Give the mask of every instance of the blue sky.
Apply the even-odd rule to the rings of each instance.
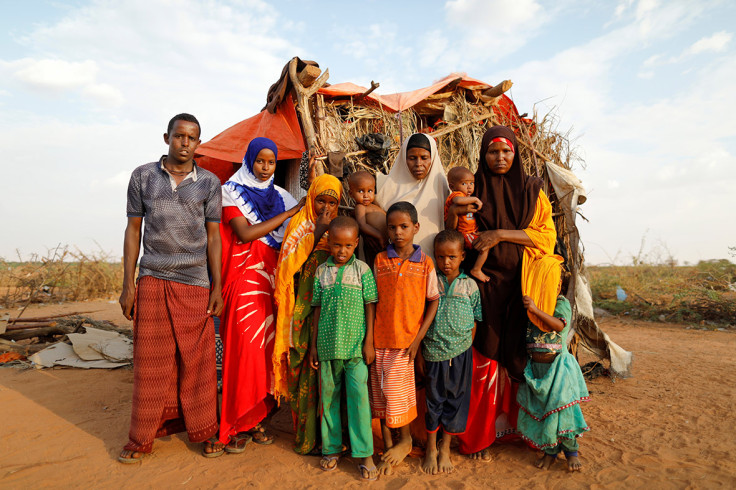
[[[580,224],[589,263],[629,263],[644,242],[644,254],[654,260],[671,255],[681,262],[728,257],[728,246],[736,246],[733,212],[736,195],[736,96],[733,88],[736,77],[736,4],[727,1],[627,0],[612,1],[464,0],[412,2],[214,1],[180,0],[79,1],[7,2],[0,20],[0,146],[3,150],[0,210],[5,231],[0,242],[0,256],[11,260],[19,249],[23,256],[61,244],[122,255],[126,183],[132,169],[165,153],[162,137],[167,120],[177,112],[192,112],[203,122],[203,142],[237,122],[256,113],[264,104],[266,91],[292,55],[315,60],[330,71],[330,82],[381,83],[380,94],[423,87],[453,71],[461,71],[492,84],[510,78],[514,83],[511,95],[521,112],[556,113],[561,131],[570,131],[585,166],[576,168],[590,195],[581,211],[591,222]]]

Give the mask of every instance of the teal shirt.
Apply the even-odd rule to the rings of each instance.
[[[437,362],[451,359],[469,349],[472,343],[472,333],[474,322],[482,320],[482,313],[480,295],[476,282],[461,271],[459,276],[449,285],[446,276],[437,270],[439,292],[440,294],[437,313],[423,340],[422,350],[425,361]]]
[[[312,306],[321,306],[321,311],[318,325],[317,352],[320,361],[340,359],[345,360],[362,357],[362,348],[366,330],[365,317],[365,304],[377,302],[378,298],[375,280],[369,266],[353,256],[347,263],[340,267],[336,266],[332,255],[316,269],[315,275]]]

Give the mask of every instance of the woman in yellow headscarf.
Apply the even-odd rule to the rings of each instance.
[[[308,455],[315,447],[318,439],[319,418],[318,409],[318,372],[309,367],[308,357],[313,321],[311,302],[316,267],[328,258],[327,228],[332,219],[337,216],[338,206],[342,190],[341,182],[333,176],[325,174],[315,179],[309,189],[305,205],[291,220],[285,233],[276,271],[274,296],[278,309],[273,358],[274,372],[274,397],[283,396],[291,403],[296,435],[295,452]]]

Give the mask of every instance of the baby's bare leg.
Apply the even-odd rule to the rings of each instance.
[[[484,273],[483,274],[482,267],[486,261],[490,250],[485,250],[487,251],[480,252],[475,263],[470,272],[472,276],[483,282],[488,282],[491,278]]]

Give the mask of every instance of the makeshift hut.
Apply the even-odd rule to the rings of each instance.
[[[277,143],[280,160],[275,181],[298,198],[305,194],[304,187],[310,153],[317,160],[316,173],[328,172],[340,178],[358,170],[388,173],[405,135],[420,131],[435,138],[445,170],[463,165],[475,172],[482,135],[489,126],[501,124],[514,128],[520,145],[520,155],[527,172],[545,179],[544,189],[551,201],[558,235],[558,252],[566,257],[572,276],[568,296],[573,308],[575,336],[571,336],[571,351],[575,353],[580,346],[609,361],[611,369],[617,375],[628,375],[633,356],[613,342],[599,327],[594,318],[591,291],[585,275],[583,249],[576,223],[578,206],[586,201],[585,189],[572,172],[572,165],[577,160],[566,134],[558,132],[554,117],[520,114],[512,100],[505,93],[513,86],[509,80],[494,85],[460,74],[452,74],[422,89],[380,96],[374,91],[380,85],[372,81],[369,88],[350,83],[328,84],[329,70],[322,72],[316,63],[293,58],[283,69],[280,79],[269,89],[266,107],[258,114],[234,125],[200,146],[197,151],[199,165],[218,174],[223,183],[238,169],[250,139],[264,135]],[[342,206],[351,207],[350,197],[344,193]]]

